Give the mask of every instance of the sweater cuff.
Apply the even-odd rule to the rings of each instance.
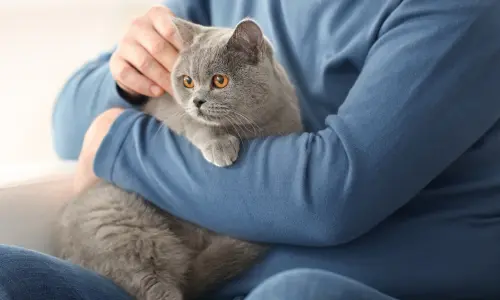
[[[134,108],[133,104],[125,99],[119,91],[118,91],[116,82],[111,73],[108,66],[106,72],[105,77],[101,84],[101,89],[106,91],[108,102],[102,111],[113,107],[130,108]]]
[[[134,106],[139,106],[143,105],[148,101],[149,97],[144,95],[132,95],[123,89],[115,82],[115,89],[118,95],[125,101],[130,104]]]
[[[113,123],[110,129],[104,138],[97,152],[94,160],[93,169],[96,176],[110,182],[113,182],[113,171],[117,157],[119,156],[123,145],[134,123],[140,118],[145,116],[143,113],[133,109],[126,109]]]

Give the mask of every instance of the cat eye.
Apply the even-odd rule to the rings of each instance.
[[[225,75],[219,74],[213,75],[212,82],[214,86],[215,87],[221,89],[227,86],[229,81],[229,78]]]
[[[187,88],[193,88],[194,86],[194,82],[191,77],[187,76],[188,75],[183,75],[183,85]]]

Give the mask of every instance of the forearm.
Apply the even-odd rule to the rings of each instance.
[[[324,177],[319,172],[306,179],[301,172],[312,163],[317,170],[317,161],[309,160],[305,147],[310,143],[314,143],[312,135],[284,137],[279,144],[266,140],[252,142],[244,147],[235,166],[228,168],[218,168],[205,161],[198,149],[185,139],[174,134],[155,120],[139,112],[127,111],[114,123],[98,152],[94,168],[98,176],[112,181],[127,189],[138,192],[161,208],[206,227],[234,235],[255,239],[261,238],[263,233],[266,239],[281,239],[278,232],[269,233],[268,226],[285,231],[291,235],[284,239],[305,239],[316,243],[314,234],[306,233],[309,229],[330,227],[321,222],[331,221],[330,216],[313,220],[309,214],[304,214],[304,197],[311,197],[310,209],[315,209],[316,202],[325,200],[319,198],[329,193],[320,193],[302,194],[302,187],[318,179],[317,184],[325,183]],[[296,221],[301,223],[306,229],[295,231],[296,225],[286,221],[290,214],[296,214]],[[127,160],[131,155],[143,157],[157,157],[161,163],[146,160],[136,161]],[[281,152],[281,147],[293,148],[294,144],[300,148],[294,153],[284,156]],[[261,149],[271,147],[275,150],[267,155]],[[279,177],[261,179],[262,174],[275,175]],[[289,164],[292,158],[300,157],[299,163]],[[287,213],[280,214],[283,205],[287,205]],[[271,224],[262,223],[253,227],[255,221],[261,223],[264,219]],[[291,203],[279,202],[289,197]],[[250,157],[248,153],[257,153],[257,157]],[[285,174],[297,174],[293,177],[281,176]],[[274,203],[267,199],[277,199]],[[276,169],[282,170],[276,173]]]

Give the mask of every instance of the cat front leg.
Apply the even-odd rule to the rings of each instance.
[[[204,158],[209,162],[219,167],[226,167],[231,165],[237,160],[240,147],[240,140],[236,137],[228,133],[223,133],[216,129],[205,126],[191,124],[186,127],[186,137],[201,151]]]

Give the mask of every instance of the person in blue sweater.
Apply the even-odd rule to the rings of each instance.
[[[500,0],[339,0],[335,1],[219,0],[169,0],[164,7],[156,7],[134,22],[118,47],[87,63],[68,80],[57,101],[53,116],[54,142],[57,153],[64,159],[79,160],[77,188],[83,188],[98,177],[140,194],[165,211],[215,231],[244,239],[273,244],[271,252],[248,272],[224,285],[206,299],[290,300],[399,299],[500,299]],[[169,91],[168,73],[180,47],[167,22],[171,13],[200,24],[231,27],[244,17],[254,17],[275,46],[279,58],[296,86],[307,133],[252,140],[232,168],[214,168],[184,139],[159,126],[159,122],[135,109],[145,97]],[[79,267],[33,251],[7,246],[0,246],[0,300],[36,299],[121,300],[130,298],[109,280]]]

